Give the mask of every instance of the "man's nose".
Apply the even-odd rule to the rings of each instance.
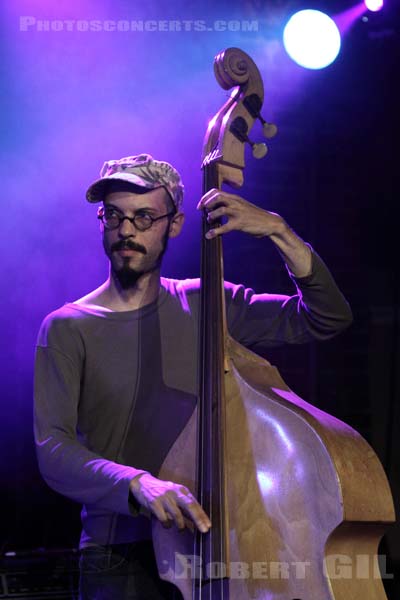
[[[134,237],[136,236],[137,232],[136,228],[132,221],[125,217],[120,224],[118,232],[120,237],[125,238],[133,236]]]

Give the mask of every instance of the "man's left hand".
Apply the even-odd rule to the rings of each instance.
[[[275,234],[279,235],[283,233],[287,226],[282,217],[275,213],[264,210],[236,195],[213,188],[204,195],[197,206],[198,211],[204,209],[208,212],[208,220],[211,224],[215,219],[226,217],[227,221],[220,226],[210,229],[206,235],[207,239],[211,239],[219,235],[235,230],[241,231],[257,237],[263,237]]]

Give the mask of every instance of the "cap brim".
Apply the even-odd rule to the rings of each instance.
[[[141,178],[136,175],[129,173],[123,173],[119,172],[106,177],[102,178],[94,182],[88,189],[86,193],[86,198],[88,202],[95,203],[103,201],[109,190],[111,185],[112,184],[119,181],[126,183],[131,184],[133,192],[139,188],[149,190],[155,189],[159,187],[163,187],[162,185],[155,183],[154,184]]]

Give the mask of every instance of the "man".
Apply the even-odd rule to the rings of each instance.
[[[150,542],[149,513],[166,525],[183,529],[188,518],[204,534],[211,526],[210,520],[189,490],[183,486],[156,478],[163,460],[195,409],[197,389],[197,331],[199,300],[199,281],[160,278],[160,266],[169,239],[179,235],[184,221],[182,210],[183,188],[179,173],[170,165],[144,154],[105,163],[100,178],[87,191],[88,202],[102,202],[98,211],[105,252],[110,262],[109,277],[101,286],[77,301],[66,304],[46,317],[39,332],[36,354],[35,391],[35,432],[40,469],[47,483],[57,491],[83,504],[81,547],[81,599],[172,598],[181,596],[158,579]],[[259,237],[269,237],[280,252],[298,289],[293,297],[254,293],[242,286],[226,283],[227,327],[234,338],[255,350],[285,342],[297,343],[313,339],[326,339],[344,329],[351,321],[350,309],[321,260],[288,226],[280,216],[252,205],[238,196],[214,189],[201,198],[198,209],[207,211],[210,223],[221,217],[226,217],[226,223],[207,232],[208,239],[235,229]]]

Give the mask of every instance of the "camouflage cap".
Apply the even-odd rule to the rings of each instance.
[[[117,181],[123,181],[137,186],[146,188],[150,190],[163,187],[167,190],[178,212],[182,204],[184,187],[180,175],[169,163],[155,160],[150,154],[141,154],[139,155],[122,158],[119,160],[111,160],[105,162],[100,172],[100,178],[89,187],[86,193],[86,197],[89,202],[95,203],[103,200],[110,182]]]

